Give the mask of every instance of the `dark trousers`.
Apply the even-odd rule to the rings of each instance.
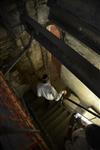
[[[53,107],[53,103],[54,105],[59,103],[59,105],[63,104],[61,102],[61,100],[57,101],[53,100],[48,100],[44,98],[44,101],[45,105],[44,103],[45,107],[49,108],[47,107],[50,107],[52,105]]]
[[[47,107],[47,109],[50,105],[50,101],[44,98],[45,107]]]

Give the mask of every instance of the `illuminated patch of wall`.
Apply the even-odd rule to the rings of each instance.
[[[79,79],[66,68],[63,66],[62,65],[61,72],[61,77],[65,84],[79,97],[81,103],[82,103],[87,106],[93,106],[95,110],[99,113],[100,113],[100,99],[91,91],[82,83]]]

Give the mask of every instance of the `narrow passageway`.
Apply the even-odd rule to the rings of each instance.
[[[45,133],[49,138],[49,142],[51,141],[52,144],[54,149],[57,150],[63,150],[64,148],[64,143],[65,131],[67,127],[68,118],[71,114],[68,108],[67,110],[67,107],[63,107],[65,106],[61,103],[61,101],[56,102],[54,101],[51,102],[48,108],[46,107],[45,102],[44,100],[40,98],[40,99],[36,97],[36,96],[33,91],[28,91],[28,92],[24,94],[24,99],[28,107],[31,111],[31,112],[35,118],[37,122],[41,126]],[[58,91],[63,87],[64,89],[64,85],[60,83],[62,82],[55,81],[55,86],[58,87]]]
[[[2,120],[9,130],[9,124],[11,127],[16,127],[22,129],[27,128],[36,130],[32,136],[26,133],[21,135],[16,134],[10,138],[10,135],[5,135],[6,139],[3,139],[1,134],[0,145],[0,150],[3,142],[4,149],[9,150],[9,149],[20,150],[33,150],[69,150],[68,145],[69,141],[72,147],[75,139],[75,143],[77,137],[73,136],[74,131],[80,128],[84,128],[91,124],[94,124],[100,126],[100,20],[100,8],[99,10],[100,2],[97,0],[84,0],[86,1],[78,0],[75,1],[71,0],[4,0],[0,2],[0,68],[0,116],[1,126],[2,128]],[[82,149],[83,147],[79,140],[79,147],[76,145],[73,149]],[[6,130],[1,128],[1,132],[6,132]],[[100,141],[93,136],[93,140]],[[88,149],[94,149],[94,147],[90,148],[90,142]],[[42,77],[46,75],[46,79]],[[21,149],[19,147],[21,143]]]

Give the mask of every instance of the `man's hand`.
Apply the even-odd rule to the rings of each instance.
[[[68,93],[67,92],[66,90],[63,90],[62,93],[64,96]]]

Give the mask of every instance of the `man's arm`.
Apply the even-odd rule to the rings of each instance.
[[[64,93],[64,91],[62,91],[58,94],[57,95],[55,99],[55,101],[59,101],[63,95]]]
[[[40,85],[38,85],[37,88],[37,96],[40,97],[42,96],[41,93]]]
[[[59,101],[63,96],[64,95],[68,92],[64,90],[62,91],[58,94],[57,95],[56,99],[55,100],[55,101]]]

